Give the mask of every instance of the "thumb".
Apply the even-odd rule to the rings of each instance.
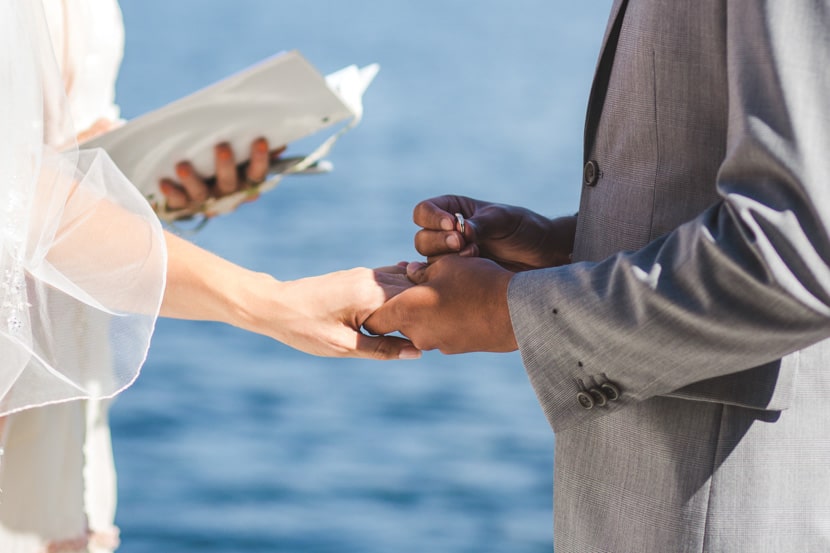
[[[482,235],[481,230],[482,226],[486,226],[487,220],[486,215],[480,215],[482,214],[467,218],[464,220],[464,231],[461,233],[463,237],[468,244],[473,244]]]
[[[403,338],[391,336],[368,336],[363,334],[359,334],[357,340],[357,345],[355,353],[359,357],[381,360],[398,360],[417,359],[421,357],[421,351],[414,347],[410,341]]]
[[[536,215],[526,209],[500,204],[489,204],[477,210],[474,217],[470,218],[467,225],[470,236],[466,232],[464,237],[481,245],[492,240],[500,240],[517,233],[527,232],[522,230],[527,223],[527,217]]]
[[[380,336],[401,330],[400,329],[400,322],[397,317],[397,312],[396,308],[397,302],[394,298],[388,301],[374,312],[364,321],[362,325],[365,330],[374,335]]]
[[[482,235],[479,229],[482,219],[480,216],[477,220],[470,218],[465,220],[463,236],[464,240],[464,246],[457,254],[463,257],[478,257],[480,254],[480,249],[477,242]]]

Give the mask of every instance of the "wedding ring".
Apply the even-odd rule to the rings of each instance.
[[[455,213],[454,215],[458,224],[459,230],[459,231],[463,236],[465,233],[466,223],[463,214],[459,213]]]

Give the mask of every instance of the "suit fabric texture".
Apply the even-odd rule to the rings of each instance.
[[[556,435],[554,482],[554,548],[557,553],[780,552],[830,552],[830,219],[830,2],[823,0],[615,0],[589,102],[585,139],[585,172],[572,265],[519,273],[511,281],[508,300],[515,332],[531,383]],[[611,382],[621,391],[616,400],[586,406],[576,395]]]

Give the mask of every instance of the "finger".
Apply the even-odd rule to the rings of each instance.
[[[267,176],[270,158],[268,141],[264,138],[258,138],[252,144],[250,158],[246,171],[246,177],[250,183],[261,183]]]
[[[399,274],[406,274],[406,267],[409,262],[402,261],[397,264],[393,266],[387,266],[376,268],[373,270],[380,273]]]
[[[403,322],[398,315],[398,308],[397,310],[398,300],[393,300],[388,301],[370,315],[362,324],[363,328],[374,335],[384,335],[394,332],[401,331]]]
[[[198,176],[190,163],[186,161],[178,163],[176,167],[176,172],[182,187],[186,193],[190,202],[203,203],[208,197],[208,188],[204,181]]]
[[[423,201],[417,204],[413,211],[413,221],[418,225],[426,229],[435,230],[452,231],[455,227],[455,218],[449,211],[442,206],[442,200],[448,197],[442,197],[434,199]]]
[[[463,229],[456,229],[464,232],[460,232],[466,244],[476,243],[480,234],[479,231],[481,224],[486,223],[480,216],[473,217],[467,218],[466,217]]]
[[[399,274],[382,274],[377,274],[376,281],[383,295],[383,303],[387,302],[396,296],[414,286],[414,285],[407,277],[405,273]]]
[[[416,232],[414,242],[416,250],[424,256],[432,256],[458,252],[467,244],[461,233],[454,231],[432,230],[424,229]]]
[[[283,145],[270,152],[269,156],[272,161],[278,158],[284,153],[287,148],[287,145]]]
[[[218,197],[227,195],[237,191],[239,185],[237,169],[233,151],[229,144],[225,143],[220,143],[215,148],[215,171],[216,177],[215,192]]]
[[[357,356],[362,357],[380,360],[397,360],[418,359],[422,355],[421,351],[414,347],[410,341],[403,338],[390,336],[369,336],[359,333],[357,339],[356,352]]]
[[[377,284],[380,285],[384,295],[384,301],[387,301],[413,285],[406,276],[406,264],[399,264],[394,266],[381,267],[374,269],[374,277]]]
[[[380,284],[395,285],[404,284],[408,282],[408,280],[405,267],[397,268],[399,272],[390,272],[376,271],[374,276],[375,282]]]
[[[480,257],[480,250],[477,244],[471,243],[466,245],[463,249],[458,252],[458,255],[462,257]]]
[[[379,308],[363,322],[363,328],[374,334],[383,335],[395,332],[399,332],[412,342],[413,346],[420,350],[427,350],[436,349],[441,341],[436,337],[440,331],[437,327],[438,321],[435,317],[435,311],[439,304],[434,291],[425,286],[414,286],[407,291],[393,298]]]
[[[421,262],[412,262],[407,267],[407,278],[415,284],[422,284],[428,281],[427,274],[428,264]]]
[[[162,179],[159,184],[160,191],[165,197],[166,205],[168,209],[173,210],[181,209],[187,207],[189,202],[188,196],[183,189],[182,189],[171,180],[169,179]]]
[[[461,257],[461,253],[451,253],[447,254],[440,255],[427,257],[426,264],[428,267],[433,265],[440,260],[448,256],[454,256]]]

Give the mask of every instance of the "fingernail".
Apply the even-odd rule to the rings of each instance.
[[[440,222],[440,226],[442,230],[449,231],[454,230],[455,225],[453,221],[454,220],[452,220],[448,218],[442,218]]]
[[[160,192],[161,191],[164,195],[168,195],[173,189],[172,185],[169,181],[163,180],[159,183]]]
[[[232,155],[229,147],[225,145],[220,145],[216,147],[216,157],[221,161],[226,161],[230,160]]]
[[[186,178],[191,175],[191,171],[190,166],[186,163],[179,163],[176,167],[176,172],[179,178],[182,179]]]
[[[405,347],[399,352],[398,359],[403,360],[409,360],[418,359],[422,357],[422,352],[414,347]]]
[[[268,145],[266,139],[261,138],[254,141],[254,150],[259,153],[267,153],[268,149]]]
[[[452,234],[445,237],[445,242],[448,247],[454,250],[460,249],[461,243],[459,238],[456,234]]]

